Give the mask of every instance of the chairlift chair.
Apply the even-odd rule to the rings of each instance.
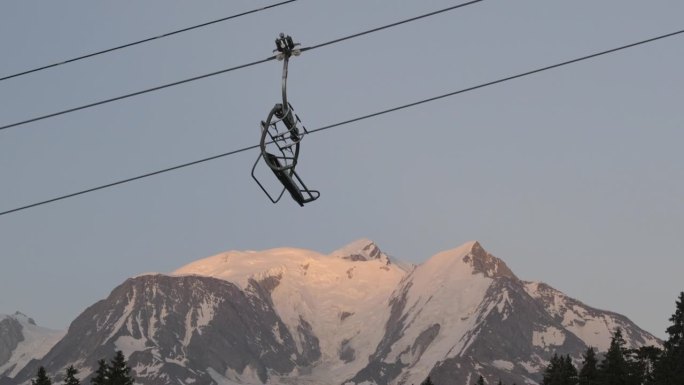
[[[287,85],[288,63],[291,55],[300,55],[299,44],[293,42],[292,38],[281,33],[276,42],[276,58],[283,61],[282,90],[282,103],[276,103],[269,113],[266,120],[261,122],[260,153],[252,169],[252,176],[259,186],[273,203],[277,203],[282,197],[285,191],[289,192],[293,199],[301,206],[317,199],[320,195],[319,191],[309,189],[295,171],[299,156],[301,140],[308,132],[301,122],[300,118],[294,113],[294,109],[287,99]],[[275,198],[262,184],[255,175],[255,170],[262,158],[283,186],[281,191]]]

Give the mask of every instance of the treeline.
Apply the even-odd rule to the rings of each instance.
[[[600,363],[593,348],[588,348],[584,355],[579,371],[574,365],[569,355],[563,356],[554,355],[544,373],[542,385],[619,385],[674,384],[670,382],[656,382],[656,374],[660,366],[658,363],[663,351],[657,347],[647,346],[636,349],[627,349],[621,330],[617,328],[612,337],[610,347]]]
[[[130,373],[131,370],[122,351],[117,351],[114,358],[108,364],[104,359],[98,360],[98,369],[94,372],[94,376],[90,380],[91,385],[133,385],[134,381]],[[64,379],[60,382],[64,385],[80,385],[81,381],[77,376],[79,372],[73,366],[69,366],[66,370]],[[47,374],[45,368],[41,366],[38,371],[35,378],[31,380],[32,385],[52,385],[53,381]]]
[[[544,372],[541,385],[684,385],[684,292],[681,292],[677,301],[675,312],[669,320],[672,324],[666,330],[668,337],[662,349],[654,346],[646,346],[636,349],[628,349],[620,328],[614,331],[608,351],[599,362],[596,352],[590,346],[584,354],[582,362],[578,371],[569,355],[554,355]],[[442,385],[433,383],[429,376],[421,385]],[[474,385],[485,385],[484,377],[480,376]],[[505,385],[500,380],[497,385]]]
[[[542,385],[684,385],[684,292],[681,292],[676,304],[676,310],[669,320],[671,324],[666,330],[668,337],[662,349],[652,346],[647,346],[636,349],[628,349],[621,330],[617,329],[612,336],[610,347],[599,364],[594,349],[589,348],[584,355],[580,371],[575,368],[569,356],[554,356],[545,371]]]

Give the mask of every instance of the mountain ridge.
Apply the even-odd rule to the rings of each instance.
[[[116,349],[124,351],[140,383],[153,385],[177,382],[195,385],[284,384],[288,383],[405,385],[419,383],[429,374],[438,382],[472,383],[481,373],[487,380],[536,384],[552,353],[570,354],[577,362],[587,346],[604,346],[613,326],[623,327],[629,344],[639,346],[660,341],[619,314],[592,308],[545,284],[520,280],[502,260],[487,252],[479,242],[473,241],[436,254],[421,264],[408,268],[392,261],[374,242],[363,238],[328,254],[298,248],[279,248],[260,251],[230,251],[191,262],[168,274],[149,274],[128,279],[112,291],[111,295],[87,308],[70,326],[68,332],[45,356],[26,365],[11,382],[25,385],[41,364],[51,373],[60,374],[67,364],[75,364],[85,377],[94,370],[97,359],[111,356]]]

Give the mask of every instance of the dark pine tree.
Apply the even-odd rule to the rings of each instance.
[[[554,354],[543,375],[542,385],[577,385],[578,377],[577,371],[569,355],[559,357],[557,354]]]
[[[133,379],[130,374],[130,369],[124,356],[122,351],[117,351],[115,357],[111,361],[109,368],[108,379],[105,385],[133,385]]]
[[[476,383],[476,385],[485,385],[484,379],[483,376],[480,375]]]
[[[109,367],[104,359],[100,359],[98,362],[98,368],[95,372],[93,377],[90,379],[92,385],[108,385],[109,373]]]
[[[52,381],[51,380],[47,375],[45,368],[41,366],[38,371],[35,378],[31,381],[32,385],[52,385]]]
[[[542,381],[542,385],[562,385],[562,380],[561,373],[562,369],[563,359],[557,355],[557,353],[553,355],[553,356],[544,372]]]
[[[637,384],[655,385],[654,371],[662,353],[662,350],[654,346],[643,346],[637,349],[633,349],[628,352],[631,357],[632,376]]]
[[[430,378],[430,376],[429,376],[420,384],[423,385],[434,385]]]
[[[73,365],[67,368],[65,378],[63,382],[63,385],[80,385],[80,380],[75,376],[78,374],[78,370],[73,367]]]
[[[608,350],[603,360],[599,366],[599,370],[600,384],[605,385],[631,385],[630,369],[627,361],[625,357],[626,349],[626,343],[622,335],[621,329],[617,328],[614,333]]]
[[[599,383],[598,363],[594,349],[591,347],[589,347],[586,352],[583,356],[583,360],[582,367],[579,373],[578,377],[578,381],[579,385],[598,385]]]
[[[561,385],[577,385],[578,381],[578,373],[568,353],[565,358],[561,357],[562,361],[561,366]]]
[[[655,384],[676,385],[680,385],[684,384],[684,292],[681,292],[677,301],[675,313],[668,319],[672,323],[666,330],[669,339],[664,343],[664,349],[653,374]]]

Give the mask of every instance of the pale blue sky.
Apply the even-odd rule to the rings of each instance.
[[[303,208],[288,200],[273,206],[249,177],[254,151],[45,206],[0,217],[0,314],[20,310],[48,328],[66,328],[72,319],[128,277],[151,271],[167,273],[193,260],[227,250],[293,246],[329,252],[359,237],[370,238],[395,257],[418,263],[437,252],[475,239],[506,262],[521,279],[544,281],[589,305],[622,313],[661,338],[679,292],[684,290],[684,107],[684,35],[309,136],[303,143],[299,171],[307,184],[322,191],[321,199]],[[290,62],[290,99],[307,128],[318,127],[684,28],[684,1],[505,1],[487,0],[476,5],[304,54]],[[236,72],[0,132],[0,211],[257,143],[260,122],[279,98],[280,62],[271,62]],[[282,30],[307,46],[456,4],[450,1],[303,1],[159,41],[0,83],[0,125],[263,58],[270,54],[275,36]],[[25,0],[0,3],[0,76],[269,4],[263,1],[176,1],[114,2]]]

